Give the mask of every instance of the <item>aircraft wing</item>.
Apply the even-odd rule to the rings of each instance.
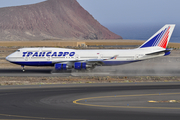
[[[92,63],[98,65],[102,65],[103,63],[103,61],[109,60],[113,59],[112,60],[117,58],[119,56],[117,55],[114,56],[107,59],[91,59],[87,60],[88,63]]]
[[[73,63],[78,62],[84,62],[92,64],[101,65],[104,63],[102,62],[107,60],[114,59],[115,59],[119,56],[117,55],[114,56],[107,59],[95,59],[81,60],[83,59],[79,60],[65,61],[55,61],[52,63],[60,63],[69,62]]]

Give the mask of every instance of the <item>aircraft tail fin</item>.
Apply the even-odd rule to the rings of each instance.
[[[138,48],[140,48],[153,47],[158,46],[162,48],[166,49],[166,48],[168,44],[172,34],[175,27],[175,24],[168,24],[163,27],[150,38],[142,45]]]

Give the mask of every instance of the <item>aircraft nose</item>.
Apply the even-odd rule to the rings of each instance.
[[[9,56],[8,57],[7,55],[6,60],[9,61]]]
[[[10,62],[14,61],[14,59],[16,56],[15,55],[17,54],[13,53],[9,55],[5,58],[5,59]]]
[[[10,55],[5,58],[7,59],[5,60],[10,61]]]

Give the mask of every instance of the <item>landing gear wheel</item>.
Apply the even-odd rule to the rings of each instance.
[[[22,67],[22,71],[25,72],[25,66],[20,66]]]

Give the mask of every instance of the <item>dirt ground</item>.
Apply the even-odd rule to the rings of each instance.
[[[52,84],[82,84],[99,83],[129,83],[146,82],[180,82],[180,77],[162,77],[146,76],[140,77],[142,76],[134,77],[129,77],[113,76],[99,77],[95,76],[91,77],[73,77],[69,76],[71,77],[0,77],[0,85],[35,85]]]
[[[48,40],[40,41],[0,41],[0,46],[3,47],[12,47],[16,46],[23,47],[33,47],[31,46],[36,47],[68,47],[66,46],[72,47],[76,47],[84,45],[89,46],[101,46],[105,45],[103,46],[110,45],[141,45],[146,41],[138,40],[132,40],[124,39],[120,39],[110,40],[106,39],[104,40],[71,40],[61,41],[63,40],[57,41]],[[180,48],[180,43],[169,43],[168,47],[175,48]]]

